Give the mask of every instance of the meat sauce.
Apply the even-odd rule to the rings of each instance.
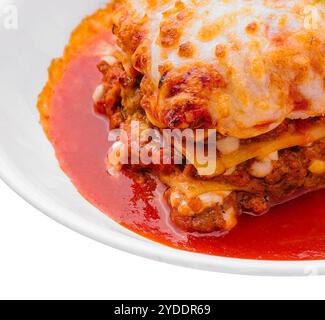
[[[154,178],[140,181],[126,173],[117,178],[108,175],[105,165],[106,154],[109,148],[107,120],[93,111],[92,95],[96,87],[100,83],[101,75],[96,67],[100,60],[98,49],[105,42],[111,41],[111,35],[105,32],[95,38],[94,42],[72,59],[66,68],[62,78],[55,87],[50,108],[49,135],[62,168],[72,181],[82,196],[108,216],[127,228],[147,238],[178,249],[220,256],[239,258],[276,260],[316,260],[325,258],[325,210],[324,201],[325,191],[314,192],[272,209],[268,214],[260,217],[241,215],[237,227],[228,234],[216,233],[205,235],[186,233],[176,228],[170,221],[170,210],[163,197],[165,187]]]

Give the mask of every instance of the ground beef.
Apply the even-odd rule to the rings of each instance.
[[[267,197],[263,195],[260,195],[251,193],[243,192],[239,192],[237,195],[237,199],[243,212],[256,215],[260,215],[266,212],[270,209],[270,202],[269,202]]]
[[[273,171],[263,179],[258,179],[251,177],[247,185],[249,192],[242,192],[238,193],[238,201],[243,210],[249,212],[256,214],[264,213],[274,204],[285,201],[302,192],[319,188],[325,185],[325,179],[324,175],[319,175],[311,173],[308,169],[313,159],[325,160],[325,139],[323,139],[308,147],[296,147],[281,151],[279,154],[279,160],[273,163]],[[255,193],[251,187],[254,184],[258,185],[259,192]],[[236,181],[235,177],[240,176],[236,171],[232,178],[226,178]],[[242,168],[242,170],[247,170],[247,168]]]
[[[281,154],[279,160],[274,163],[274,169],[264,180],[267,192],[271,200],[278,201],[286,197],[292,196],[298,189],[303,187],[308,171],[309,162],[304,157],[304,152],[299,149],[301,148],[295,148],[298,150],[284,150]]]
[[[189,216],[181,215],[178,211],[173,209],[171,213],[171,218],[174,224],[180,228],[188,232],[192,232],[207,233],[212,232],[218,230],[225,230],[229,229],[228,222],[227,222],[224,214],[227,209],[232,208],[239,213],[239,209],[237,206],[236,194],[233,194],[226,198],[222,206],[216,204],[213,208],[208,208],[199,214]]]
[[[172,210],[171,214],[171,218],[174,224],[176,224],[180,228],[186,231],[191,232],[196,232],[207,233],[212,232],[222,227],[222,221],[220,221],[221,214],[220,207],[216,206],[215,208],[208,209],[207,211],[201,214],[192,216],[188,216],[180,215],[177,210]]]
[[[265,213],[274,205],[288,200],[296,195],[308,191],[318,189],[325,186],[325,176],[311,173],[308,169],[312,160],[317,159],[325,161],[325,138],[307,147],[296,147],[284,150],[279,152],[279,160],[273,162],[273,170],[269,175],[262,179],[256,178],[249,174],[249,167],[254,160],[248,161],[238,166],[236,171],[231,176],[220,176],[213,179],[219,182],[233,185],[244,190],[231,193],[236,199],[238,213],[247,213],[255,215],[260,215]],[[181,228],[191,232],[196,231],[205,233],[221,229],[223,225],[222,217],[222,213],[219,206],[207,210],[201,214],[189,217],[181,216],[177,211],[173,210],[172,215],[173,222]],[[195,177],[195,170],[188,165],[184,171],[192,177]],[[202,180],[202,177],[195,178]]]

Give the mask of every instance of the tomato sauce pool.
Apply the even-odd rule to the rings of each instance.
[[[93,43],[73,59],[66,68],[63,77],[56,86],[52,100],[49,127],[49,134],[61,166],[79,191],[86,199],[104,213],[125,227],[147,238],[175,248],[214,255],[239,258],[278,260],[300,260],[325,259],[325,192],[321,191],[308,194],[290,202],[272,209],[269,213],[261,217],[241,216],[237,227],[229,233],[222,235],[217,233],[206,235],[186,233],[174,227],[169,218],[169,209],[163,199],[164,186],[155,180],[149,181],[143,186],[124,175],[118,178],[109,176],[105,167],[105,160],[109,145],[107,138],[108,132],[107,120],[93,113],[92,95],[101,78],[96,66],[99,62],[98,47],[111,39],[109,34],[104,33],[95,39]]]

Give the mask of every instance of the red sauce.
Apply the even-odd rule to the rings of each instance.
[[[169,220],[169,210],[162,197],[165,187],[157,181],[151,180],[144,186],[136,183],[126,176],[118,178],[111,177],[106,173],[105,160],[109,145],[107,139],[107,121],[93,112],[92,93],[100,81],[101,76],[97,70],[96,66],[100,59],[95,53],[97,44],[101,41],[110,41],[109,34],[103,34],[86,50],[72,60],[66,69],[63,77],[56,87],[52,101],[49,133],[62,168],[69,176],[82,195],[95,206],[110,217],[129,229],[150,239],[176,248],[214,255],[241,258],[280,260],[325,259],[325,220],[324,191],[309,194],[273,209],[268,214],[261,217],[241,216],[237,227],[227,235],[213,234],[207,235],[189,234],[176,229]]]

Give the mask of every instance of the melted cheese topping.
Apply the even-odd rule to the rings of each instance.
[[[210,127],[215,128],[224,135],[240,138],[254,137],[273,129],[286,118],[305,118],[325,114],[325,92],[324,88],[325,66],[325,3],[312,0],[139,0],[115,1],[114,31],[124,54],[123,60],[127,70],[130,70],[130,64],[144,76],[141,86],[144,96],[142,104],[153,124],[160,127]],[[312,25],[318,29],[308,28],[308,9],[311,4],[321,19]]]
[[[325,173],[325,162],[321,160],[313,160],[309,168],[309,171],[315,174],[317,174],[321,175]]]
[[[250,172],[252,176],[259,178],[263,178],[267,176],[272,172],[273,168],[272,161],[270,160],[265,160],[263,161],[255,161],[252,165],[250,169]]]

